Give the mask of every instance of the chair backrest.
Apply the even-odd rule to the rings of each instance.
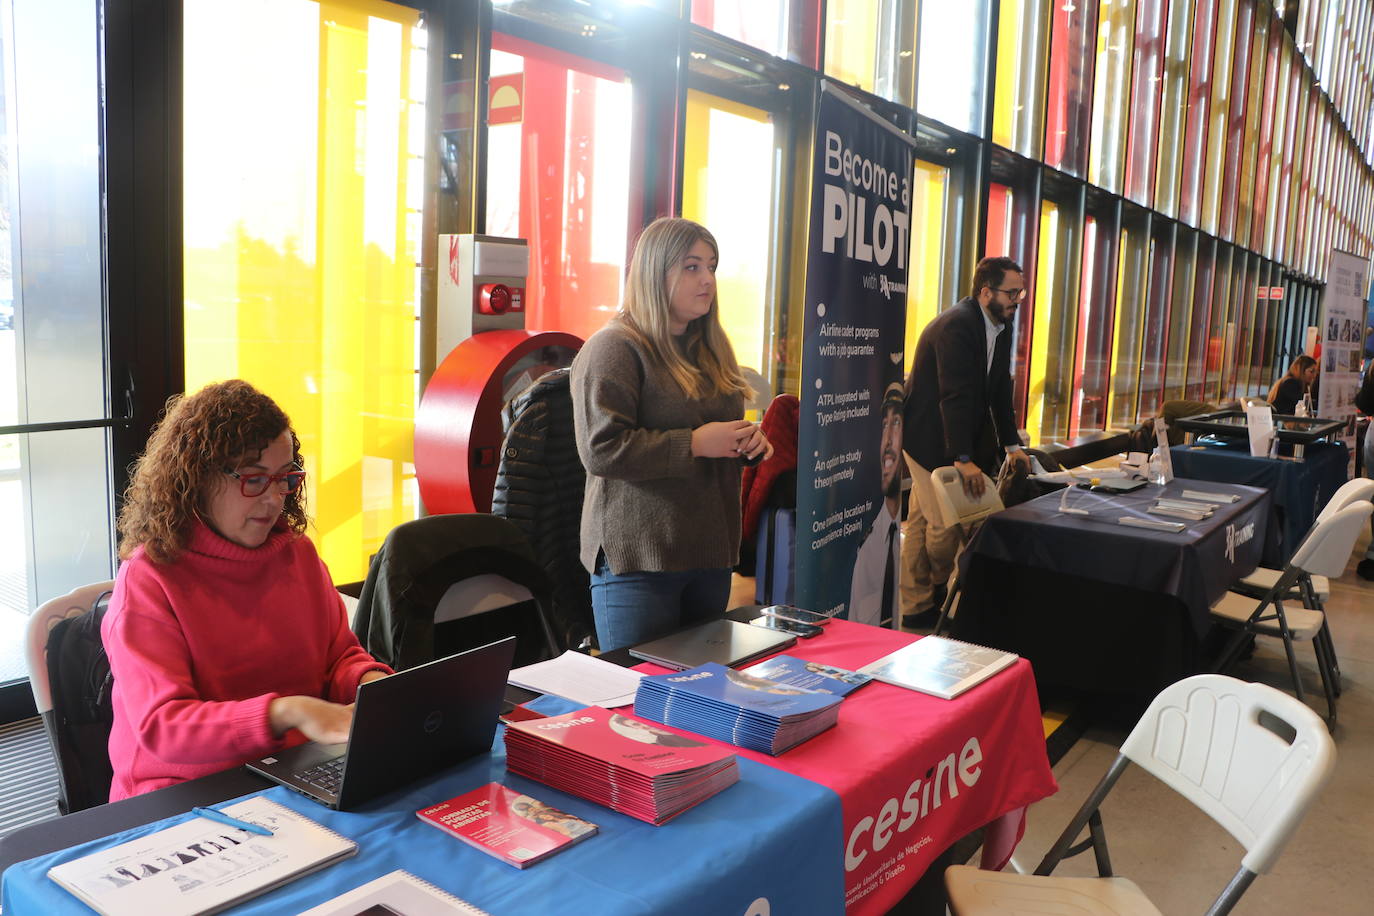
[[[1344,573],[1351,553],[1367,519],[1374,510],[1374,505],[1366,500],[1347,505],[1327,518],[1317,521],[1290,560],[1290,565],[1310,574],[1336,578]]]
[[[53,710],[52,695],[49,681],[48,646],[50,632],[61,620],[78,617],[90,611],[99,596],[113,587],[113,582],[108,581],[79,587],[65,595],[49,600],[35,610],[29,619],[26,632],[26,657],[31,689],[34,695],[37,711],[41,714]]]
[[[1354,478],[1341,486],[1331,497],[1316,518],[1314,524],[1330,517],[1347,506],[1360,501],[1369,502],[1374,495],[1374,479],[1362,478]]]
[[[1267,873],[1335,766],[1335,745],[1322,719],[1298,699],[1265,685],[1248,683],[1222,675],[1206,674],[1183,679],[1164,689],[1150,705],[1121,748],[1121,754],[1148,771],[1212,817],[1245,847],[1242,866],[1255,874]]]
[[[987,475],[983,474],[985,489],[982,497],[977,500],[970,499],[962,488],[961,476],[958,470],[951,466],[935,468],[931,473],[931,478],[936,494],[942,521],[946,527],[973,524],[1004,508],[995,484]]]
[[[98,601],[112,588],[112,581],[81,587],[43,604],[31,616],[27,630],[26,651],[31,688],[51,746],[58,771],[58,808],[64,815],[107,802],[112,775],[107,745],[113,717],[109,667],[99,633],[105,604],[91,617]]]
[[[563,648],[551,626],[552,589],[547,574],[536,562],[526,535],[508,520],[488,513],[429,516],[399,525],[389,533],[364,582],[352,626],[364,648],[380,660],[400,670],[513,634],[518,638],[516,664],[522,665],[558,654]]]

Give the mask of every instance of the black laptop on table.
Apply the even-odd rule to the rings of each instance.
[[[338,745],[303,744],[248,764],[249,769],[333,808],[348,810],[389,791],[403,787],[424,776],[490,750],[515,649],[516,638],[508,638],[406,670],[359,686],[348,744]]]

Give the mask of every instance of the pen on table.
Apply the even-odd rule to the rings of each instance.
[[[273,831],[261,825],[241,820],[228,815],[216,809],[196,806],[192,808],[192,813],[199,816],[248,831],[255,834],[267,836],[273,835]]]

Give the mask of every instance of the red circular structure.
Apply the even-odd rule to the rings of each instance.
[[[545,370],[565,366],[584,341],[568,333],[508,329],[482,332],[461,342],[439,365],[426,387],[416,413],[414,454],[417,480],[426,511],[432,514],[490,512],[503,437],[501,414],[508,397],[518,392],[506,390],[524,380],[531,381]]]

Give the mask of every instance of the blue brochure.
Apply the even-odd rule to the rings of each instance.
[[[787,655],[780,655],[745,669],[744,673],[791,686],[804,688],[843,697],[873,680],[871,676],[850,670],[804,660]]]

